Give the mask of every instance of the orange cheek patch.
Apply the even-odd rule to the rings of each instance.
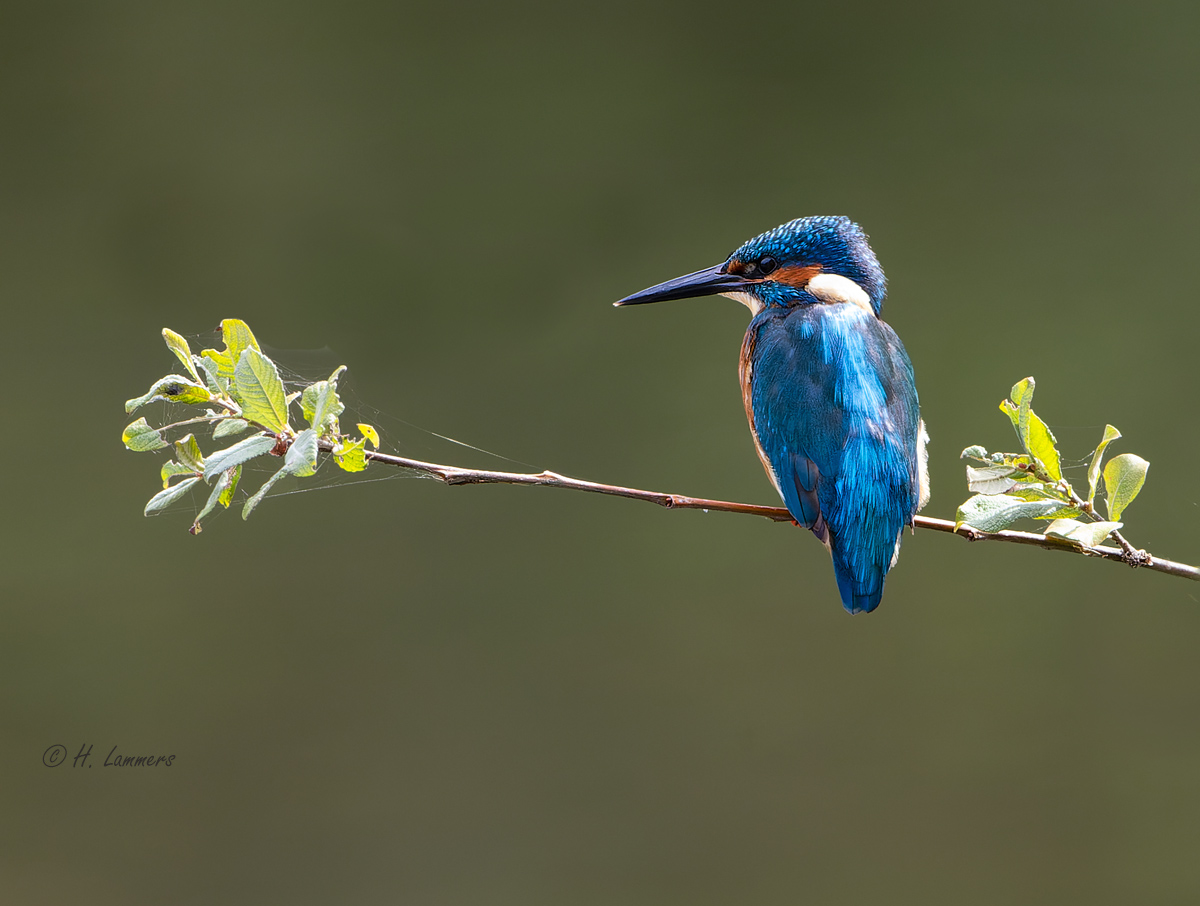
[[[747,264],[739,259],[731,259],[727,264],[725,268],[726,273],[742,276],[744,276],[749,267]]]
[[[822,265],[810,265],[808,266],[792,266],[780,268],[768,275],[765,279],[798,288],[804,288],[813,277],[822,272]]]

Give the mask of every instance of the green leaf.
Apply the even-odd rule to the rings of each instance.
[[[1020,483],[1007,492],[1010,496],[1015,496],[1027,500],[1045,500],[1050,499],[1057,500],[1061,503],[1067,502],[1066,498],[1053,489],[1039,482],[1033,481]]]
[[[338,466],[347,472],[356,472],[365,470],[368,463],[365,454],[365,445],[368,439],[364,437],[357,441],[345,443],[339,448],[334,451],[334,459]]]
[[[977,445],[973,445],[963,450],[960,455],[960,459],[973,459],[984,462],[989,461],[989,455],[984,447]],[[359,425],[360,430],[365,426]]]
[[[269,477],[254,495],[249,498],[243,508],[242,515],[243,520],[246,520],[269,491],[272,486],[281,478],[290,473],[286,465]]]
[[[219,498],[219,503],[225,508],[229,507],[237,487],[242,471],[241,464],[221,474],[230,476],[226,486]]]
[[[991,455],[990,461],[995,464],[1001,464],[1016,468],[1023,465],[1027,466],[1031,465],[1032,461],[1028,455],[997,452]]]
[[[249,348],[261,352],[254,335],[245,323],[236,319],[224,319],[221,326],[222,336],[225,342],[225,349],[220,351],[209,349],[202,350],[201,357],[209,362],[208,370],[215,373],[213,377],[220,387],[220,392],[227,392],[236,387],[235,371],[243,351]]]
[[[287,425],[287,406],[283,384],[274,363],[255,348],[247,347],[242,352],[235,371],[234,395],[241,407],[244,419],[257,423],[274,432],[282,432]]]
[[[268,453],[276,444],[276,438],[263,434],[258,434],[223,450],[215,452],[208,457],[205,464],[204,475],[205,480],[209,481],[219,473],[261,455]]]
[[[1075,518],[1083,515],[1082,511],[1064,495],[1057,490],[1057,486],[1048,486],[1036,483],[1021,484],[1008,492],[1008,495],[1027,501],[1048,501],[1056,504],[1059,509],[1052,509],[1047,512],[1033,517],[1042,520],[1050,520],[1060,518]]]
[[[221,473],[210,494],[207,501],[202,509],[197,515],[190,530],[192,534],[198,534],[201,530],[201,521],[216,508],[228,487],[232,470]]]
[[[1031,376],[1015,384],[1010,393],[1010,399],[1016,407],[1016,426],[1018,435],[1026,452],[1032,453],[1029,447],[1029,417],[1032,411],[1031,406],[1035,388],[1035,379]]]
[[[204,507],[196,517],[190,530],[192,534],[198,534],[201,530],[201,520],[211,512],[219,505],[225,508],[229,507],[241,473],[240,465],[221,473]]]
[[[298,434],[286,453],[284,465],[284,470],[299,477],[306,477],[315,473],[318,450],[318,435],[316,429],[310,428],[302,431]]]
[[[214,383],[220,388],[218,392],[227,393],[233,383],[236,361],[231,358],[227,352],[210,349],[206,349],[201,352],[200,366],[205,369],[210,378],[210,385]]]
[[[1016,486],[1027,474],[1015,470],[1010,467],[1002,465],[994,465],[981,468],[966,466],[968,489],[974,493],[989,495],[1004,494]]]
[[[243,433],[251,428],[250,423],[243,419],[235,418],[224,418],[216,423],[212,435],[214,440]]]
[[[1049,521],[1067,518],[1075,518],[1082,515],[1082,511],[1076,506],[1072,504],[1064,505],[1060,503],[1059,508],[1050,512],[1033,517],[1036,519]]]
[[[156,382],[144,396],[129,400],[125,404],[126,412],[130,413],[152,401],[159,400],[188,404],[196,404],[210,402],[213,398],[211,392],[205,387],[185,377],[177,375],[169,375]]]
[[[1086,523],[1073,519],[1061,518],[1054,521],[1046,528],[1044,533],[1047,537],[1054,538],[1075,542],[1089,548],[1099,546],[1114,531],[1119,530],[1123,524],[1119,522],[1098,522]]]
[[[1109,516],[1113,520],[1118,520],[1126,508],[1136,497],[1144,484],[1149,463],[1140,457],[1127,453],[1113,458],[1108,462],[1103,471]]]
[[[338,376],[346,367],[341,365],[327,381],[319,381],[305,388],[301,396],[301,407],[304,418],[321,434],[327,433],[334,425],[338,416],[343,412],[345,408],[336,392]]]
[[[194,436],[190,434],[174,443],[177,459],[181,464],[190,468],[194,471],[202,472],[204,468],[204,457]]]
[[[1007,415],[1010,419],[1015,430],[1020,438],[1019,419],[1019,410],[1010,400],[1006,399],[999,404],[1000,411]]]
[[[237,363],[245,349],[250,348],[261,353],[261,349],[249,327],[245,322],[237,319],[223,319],[221,326],[222,338],[226,345],[226,351],[232,361]]]
[[[378,449],[380,444],[379,434],[374,427],[368,424],[358,423],[357,427],[365,439],[371,442],[374,449]]]
[[[228,395],[229,390],[229,381],[232,377],[232,363],[230,366],[227,377],[222,377],[217,362],[206,355],[193,355],[193,360],[198,369],[204,373],[205,380],[211,392],[216,396]],[[211,350],[205,350],[205,354],[210,353],[216,355],[222,355]]]
[[[1010,418],[1024,450],[1041,463],[1046,473],[1055,481],[1062,480],[1060,455],[1056,447],[1056,439],[1045,423],[1033,412],[1031,405],[1035,388],[1034,378],[1030,377],[1015,384],[1011,391],[1011,399],[1002,401],[999,408]]]
[[[197,383],[203,383],[193,361],[190,347],[186,339],[168,328],[164,328],[161,333],[167,345],[176,355]]]
[[[1046,473],[1056,481],[1060,481],[1062,477],[1060,455],[1056,447],[1056,440],[1047,425],[1031,410],[1028,414],[1027,429],[1028,452],[1042,463]]]
[[[1003,530],[1021,518],[1032,518],[1054,511],[1062,506],[1055,500],[1029,501],[1007,495],[978,495],[971,498],[959,507],[956,519],[957,526],[965,524],[980,531],[991,532]]]
[[[167,507],[186,494],[191,487],[201,480],[197,477],[184,480],[154,495],[147,504],[143,513],[148,516]]]
[[[1120,432],[1114,427],[1106,424],[1102,440],[1094,454],[1088,473],[1089,491],[1088,502],[1093,504],[1099,480],[1102,458],[1106,448],[1111,442],[1121,437]]]
[[[182,474],[195,475],[197,470],[191,468],[176,461],[172,460],[164,463],[160,471],[163,482],[163,487],[166,488],[170,486],[170,479]]]
[[[127,426],[122,435],[122,440],[126,447],[132,451],[141,452],[162,449],[168,446],[158,430],[149,425],[144,416]]]

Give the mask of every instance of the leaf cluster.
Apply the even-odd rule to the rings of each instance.
[[[1021,445],[1022,453],[988,453],[981,445],[965,448],[960,457],[977,464],[966,466],[968,489],[976,494],[959,507],[956,520],[958,526],[965,525],[985,533],[1004,530],[1023,517],[1050,521],[1044,532],[1045,537],[1087,548],[1095,547],[1122,528],[1121,516],[1144,485],[1149,462],[1133,454],[1123,454],[1102,463],[1107,446],[1122,435],[1116,428],[1108,424],[1089,465],[1087,499],[1079,495],[1062,473],[1062,461],[1053,433],[1031,407],[1036,382],[1031,376],[1013,386],[1010,397],[1000,402],[1000,410],[1010,419]],[[1108,519],[1100,518],[1094,502],[1102,476]]]
[[[211,488],[207,501],[191,525],[193,535],[201,531],[201,521],[218,507],[229,508],[239,484],[244,463],[267,454],[283,458],[283,464],[246,500],[241,513],[245,520],[280,478],[290,475],[302,478],[316,474],[321,453],[328,452],[339,467],[348,472],[364,471],[368,462],[367,443],[378,449],[379,435],[371,425],[357,424],[361,436],[355,440],[342,433],[338,419],[345,409],[337,393],[337,381],[346,366],[339,367],[327,380],[318,381],[287,395],[277,366],[261,349],[249,327],[238,319],[225,319],[220,326],[225,348],[193,354],[186,339],[168,328],[163,330],[164,341],[182,364],[187,374],[170,374],[156,381],[145,395],[125,402],[127,414],[157,400],[204,407],[204,415],[155,428],[143,416],[127,426],[121,438],[128,449],[138,452],[172,449],[174,456],[160,468],[163,489],[147,502],[145,515],[161,511],[181,499],[202,482]],[[167,432],[191,424],[208,424],[214,442],[252,432],[244,439],[205,455],[193,433],[170,441]],[[309,425],[298,431],[292,427],[291,418],[297,414]]]

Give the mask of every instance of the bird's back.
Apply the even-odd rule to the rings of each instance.
[[[911,364],[900,340],[887,324],[857,305],[842,303],[765,308],[753,318],[743,345],[741,370],[744,401],[761,458],[792,516],[829,546],[843,605],[853,613],[873,610],[879,604],[886,574],[898,555],[901,529],[912,521],[918,506],[920,474],[918,451],[921,429]]]

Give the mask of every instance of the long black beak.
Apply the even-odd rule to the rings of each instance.
[[[711,295],[740,290],[755,281],[750,281],[738,276],[721,272],[725,264],[721,264],[656,285],[626,297],[615,303],[615,307]]]

